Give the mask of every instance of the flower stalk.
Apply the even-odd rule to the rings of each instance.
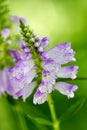
[[[38,76],[37,83],[39,84],[41,82],[42,76],[42,71],[43,69],[41,64],[42,60],[41,60],[39,52],[38,53],[34,45],[35,37],[33,32],[31,31],[33,30],[30,30],[29,26],[25,26],[23,22],[20,20],[21,33],[24,41],[27,43],[27,47],[30,48],[30,53],[32,54],[32,58],[34,62],[34,63],[37,67],[36,71]]]
[[[53,119],[53,129],[55,130],[59,130],[59,122],[56,116],[56,112],[55,111],[53,99],[52,100],[51,94],[48,94],[48,105],[50,110],[52,121]]]

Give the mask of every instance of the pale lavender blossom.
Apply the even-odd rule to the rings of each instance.
[[[46,82],[42,81],[38,89],[41,93],[51,93],[52,91],[53,89],[54,91],[54,85],[52,84],[50,84]]]
[[[12,56],[15,61],[16,62],[20,60],[21,60],[21,56],[19,51],[14,50],[10,50],[9,52],[11,56]]]
[[[37,51],[38,49],[38,52],[43,52],[43,47],[39,46],[41,47],[38,47]]]
[[[27,22],[25,18],[17,16],[10,16],[11,20],[16,23],[19,23],[20,19],[24,24],[27,24]]]
[[[37,90],[34,96],[33,103],[36,104],[43,104],[46,100],[47,102],[47,94],[46,93],[42,93],[38,90]]]
[[[50,41],[48,37],[42,37],[44,38],[38,37],[35,38],[34,46],[37,48],[38,52],[43,52],[44,48],[46,48],[49,42]]]
[[[24,101],[25,100],[28,94],[26,95],[25,91],[26,92],[27,92],[26,89],[28,90],[30,88],[31,91],[30,85],[31,87],[31,83],[33,83],[32,81],[34,78],[36,74],[35,69],[31,67],[34,65],[31,65],[29,68],[28,63],[23,63],[25,64],[21,63],[19,64],[13,68],[7,69],[6,73],[7,85],[6,92],[11,95],[15,98],[18,98],[19,96],[23,96]],[[26,96],[23,95],[25,94]],[[33,63],[29,63],[31,64]],[[24,93],[23,91],[24,89]]]
[[[37,36],[35,39],[36,42],[40,43],[42,39],[42,38]]]
[[[71,48],[71,44],[67,42],[64,43],[60,44],[59,44],[49,50],[45,52],[41,53],[41,58],[44,59],[51,59],[58,63],[59,64],[63,64],[73,61],[77,60],[74,58],[75,53]]]
[[[13,50],[10,51],[10,52],[16,60],[15,66],[11,68],[11,67],[6,69],[6,77],[7,83],[6,92],[11,95],[15,98],[17,99],[20,95],[21,97],[22,95],[24,102],[25,100],[32,92],[31,90],[34,90],[32,89],[36,86],[32,84],[34,83],[32,82],[34,78],[36,75],[36,71],[34,66],[34,62],[33,61],[29,56],[27,58],[26,52],[23,54],[21,54]],[[31,88],[30,86],[35,86]],[[27,52],[28,54],[30,53],[28,52]],[[29,91],[30,89],[30,93]]]
[[[14,22],[19,22],[19,17],[17,16],[10,16],[11,20]]]
[[[7,38],[10,34],[10,29],[8,28],[4,28],[1,32],[1,34],[3,38]]]
[[[62,64],[69,63],[67,62],[75,61],[74,55],[75,53],[71,48],[71,44],[66,42],[65,43],[59,44],[54,47],[51,49],[45,52],[45,51],[41,53],[40,54],[41,57],[43,61],[42,64],[44,71],[43,69],[42,76],[42,81],[37,90],[37,91],[34,96],[33,102],[36,104],[41,104],[45,102],[46,100],[47,102],[47,95],[53,91],[54,90],[58,90],[61,94],[65,95],[69,98],[73,98],[74,97],[74,93],[77,89],[78,87],[76,85],[72,85],[67,83],[61,82],[56,82],[56,79],[61,78],[68,78],[75,79],[76,77],[77,72],[78,68],[78,66],[63,66],[62,68]]]
[[[59,78],[68,78],[75,79],[77,74],[78,66],[65,66],[65,64],[76,60],[74,57],[75,53],[71,48],[71,44],[67,42],[65,42],[61,44],[59,44],[52,48],[47,51],[44,51],[44,48],[47,47],[47,46],[49,42],[49,38],[45,37],[42,38],[38,37],[31,37],[29,40],[34,48],[35,52],[31,52],[31,47],[30,49],[27,45],[27,43],[20,39],[19,44],[21,51],[14,50],[10,50],[9,53],[13,58],[14,64],[14,66],[5,68],[3,71],[0,71],[0,94],[4,93],[5,92],[9,94],[14,98],[17,99],[21,96],[22,97],[24,101],[32,94],[32,92],[37,85],[37,80],[35,81],[33,80],[39,78],[37,72],[40,68],[37,68],[39,67],[35,65],[36,59],[33,59],[33,53],[36,54],[37,51],[39,57],[38,60],[40,57],[40,63],[42,68],[41,73],[41,81],[39,85],[38,83],[38,87],[36,93],[34,94],[34,98],[33,100],[34,104],[41,104],[48,100],[48,94],[55,90],[58,90],[61,94],[65,95],[69,98],[73,98],[74,97],[74,93],[77,89],[78,88],[76,85],[72,85],[67,83],[61,82],[57,82],[55,81]],[[2,30],[2,35],[5,39],[6,38],[9,36],[9,30],[5,28],[5,29]],[[23,18],[12,16],[11,19],[15,22],[19,22],[19,20],[22,20],[25,24],[25,20]]]
[[[39,42],[35,42],[34,45],[35,47],[39,47],[40,45],[40,43]]]
[[[64,78],[68,78],[75,79],[76,77],[77,72],[78,68],[78,66],[69,66],[65,67],[61,67],[57,75],[58,75],[58,77]]]
[[[57,82],[55,85],[57,90],[62,94],[67,96],[69,98],[73,98],[74,96],[74,90],[75,92],[78,88],[78,86],[76,85],[72,85],[67,83],[61,82]]]
[[[45,46],[46,48],[49,42],[50,41],[48,37],[44,37],[43,39],[42,37],[41,43],[41,47],[45,48]]]
[[[10,52],[9,52],[11,55],[13,57],[15,66],[13,67],[8,67],[2,71],[0,71],[0,94],[5,93],[3,92],[7,92],[9,95],[13,96],[13,98],[17,99],[18,97],[22,96],[23,100],[25,101],[28,96],[30,96],[33,90],[36,86],[36,82],[33,82],[34,77],[35,79],[36,73],[36,68],[35,68],[33,60],[31,58],[29,50],[26,51],[25,48],[23,53],[18,52],[20,51],[14,50],[10,50]]]

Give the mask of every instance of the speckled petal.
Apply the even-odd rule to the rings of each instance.
[[[42,81],[47,83],[48,84],[55,84],[55,80],[56,78],[55,74],[48,71],[45,71],[45,69],[42,73]]]
[[[18,93],[20,96],[20,93],[19,93],[23,88],[28,87],[28,86],[32,81],[34,78],[36,74],[35,68],[33,66],[33,62],[32,64],[26,61],[24,62],[20,61],[22,62],[18,62],[15,67],[11,68],[7,68],[7,74],[6,72],[7,75],[7,79],[6,77],[7,81],[7,91],[6,89],[7,93],[8,93],[14,97],[17,97],[14,95]]]
[[[41,93],[38,89],[34,95],[33,103],[36,104],[43,104],[46,100],[47,102],[47,94],[45,93]]]
[[[48,60],[44,60],[42,64],[42,65],[45,71],[46,70],[52,72],[56,71],[57,73],[60,68],[60,65],[53,60],[49,59]]]
[[[41,93],[51,93],[53,91],[54,87],[52,84],[48,84],[44,82],[41,82],[40,86],[38,87],[40,88],[38,88]]]

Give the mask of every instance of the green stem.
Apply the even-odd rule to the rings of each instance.
[[[50,111],[53,122],[53,129],[55,130],[59,130],[59,122],[56,116],[54,105],[54,103],[52,99],[51,94],[49,94],[48,97],[48,104]]]

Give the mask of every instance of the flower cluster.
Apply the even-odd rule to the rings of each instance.
[[[76,85],[72,85],[67,83],[61,82],[56,82],[56,79],[61,78],[69,78],[74,79],[76,78],[76,74],[78,69],[78,66],[62,66],[62,65],[71,61],[75,61],[74,55],[75,53],[71,48],[71,44],[66,42],[65,43],[59,44],[54,47],[51,49],[45,52],[45,51],[40,54],[41,56],[43,69],[42,74],[42,80],[39,87],[38,87],[37,91],[34,96],[34,101],[35,105],[36,103],[40,104],[46,101],[48,97],[47,98],[47,94],[52,92],[52,91],[56,89],[57,90],[61,93],[65,95],[69,98],[75,97],[74,96],[74,91],[77,90],[78,87]]]
[[[19,41],[20,51],[16,50],[10,50],[9,53],[12,57],[14,62],[14,67],[7,67],[3,70],[0,71],[0,94],[4,93],[5,92],[11,95],[16,99],[18,99],[18,97],[22,96],[23,100],[25,101],[27,97],[29,97],[36,86],[38,86],[38,87],[33,99],[34,104],[41,104],[48,100],[48,94],[55,90],[58,90],[61,94],[65,95],[69,98],[73,98],[74,96],[74,91],[76,91],[78,87],[76,85],[72,85],[61,81],[57,82],[57,79],[60,78],[68,78],[75,79],[77,74],[78,66],[65,66],[63,65],[69,62],[74,61],[75,61],[74,54],[75,56],[75,52],[71,49],[71,44],[67,42],[66,42],[59,44],[52,48],[47,51],[44,50],[47,46],[49,42],[50,41],[48,37],[44,37],[42,38],[33,33],[32,30],[21,21],[20,20],[21,33],[23,40],[21,40]],[[3,29],[2,32],[3,37],[6,38],[9,34],[10,33],[8,29]],[[17,19],[17,17],[12,17],[12,20],[16,22],[21,19]]]

